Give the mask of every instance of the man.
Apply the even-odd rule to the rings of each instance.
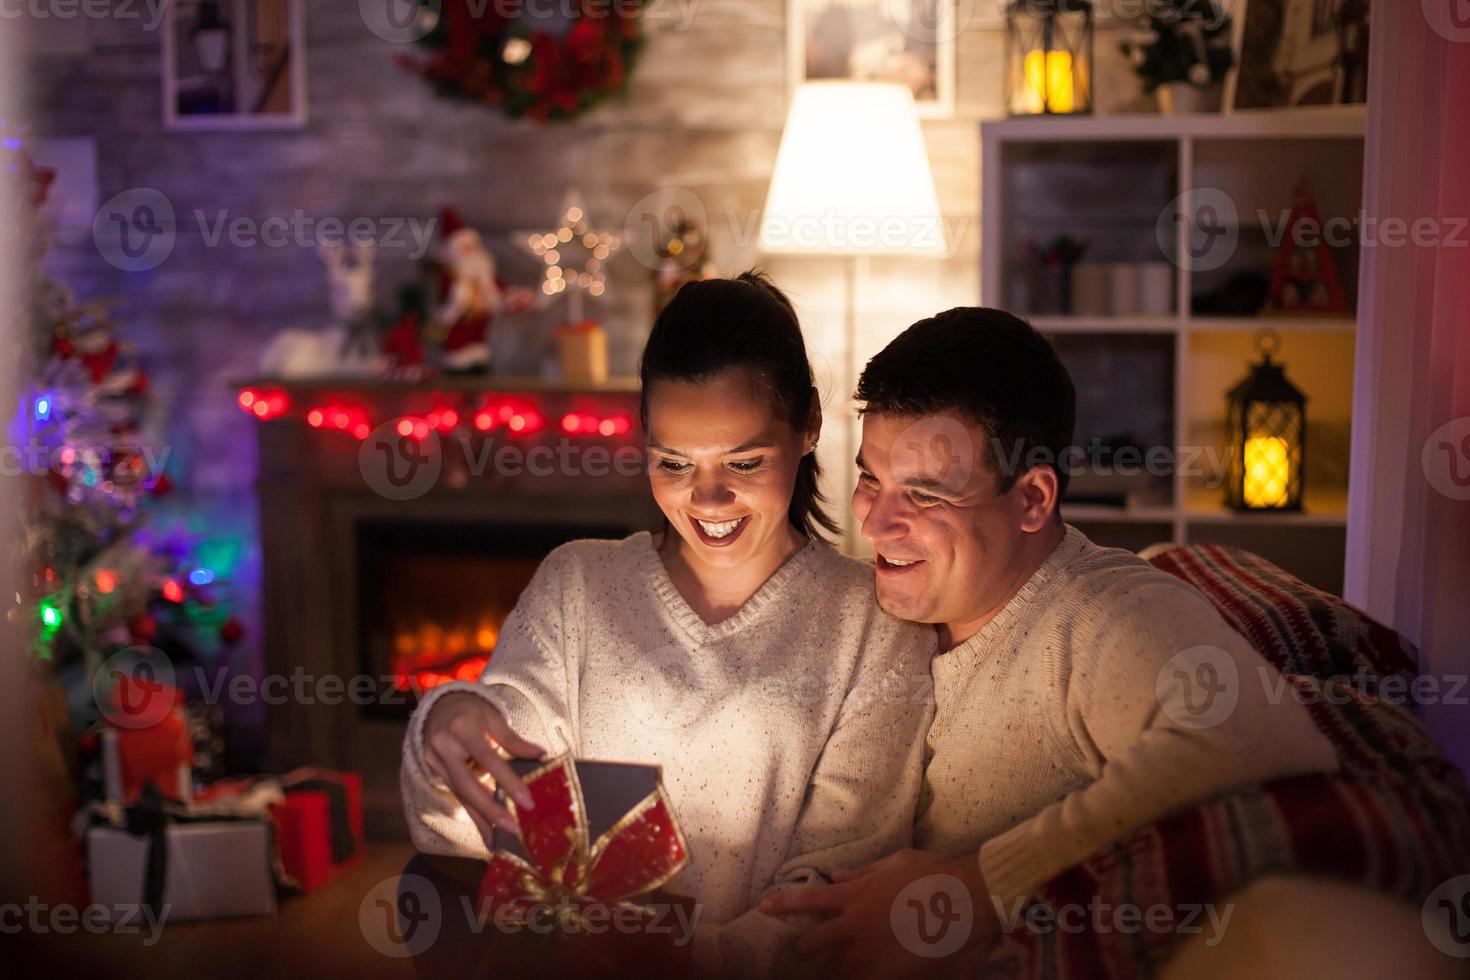
[[[857,871],[835,874],[835,884],[773,895],[761,908],[773,915],[799,911],[837,913],[803,934],[797,953],[832,956],[846,975],[905,975],[936,964],[905,947],[889,920],[898,897],[943,912],[923,891],[961,888],[975,915],[967,944],[937,966],[973,971],[1000,936],[1002,917],[1019,911],[1040,885],[1106,845],[1170,812],[1248,784],[1337,768],[1336,753],[1298,702],[1270,696],[1272,669],[1190,586],[1125,551],[1101,548],[1063,522],[1059,502],[1066,488],[1075,413],[1074,385],[1049,343],[1022,320],[994,309],[959,308],[913,325],[870,361],[858,385],[864,425],[853,510],[875,551],[878,602],[894,616],[937,625],[941,652],[932,663],[936,714],[927,741],[926,773],[916,828],[916,847]]]

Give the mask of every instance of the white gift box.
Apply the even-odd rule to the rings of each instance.
[[[166,909],[159,912],[167,922],[239,916],[272,915],[276,908],[276,888],[271,859],[271,826],[269,820],[213,820],[204,822],[169,824],[164,832],[168,847],[162,902]],[[87,832],[87,846],[92,902],[113,910],[113,914],[144,904],[150,839],[110,827],[97,827]]]

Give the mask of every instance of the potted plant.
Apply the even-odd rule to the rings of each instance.
[[[1150,0],[1139,28],[1120,44],[1144,85],[1144,92],[1156,93],[1161,113],[1168,114],[1218,110],[1224,75],[1234,64],[1231,36],[1231,21],[1214,0]]]

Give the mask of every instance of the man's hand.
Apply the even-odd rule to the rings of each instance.
[[[795,943],[795,955],[803,959],[826,955],[845,977],[880,977],[959,973],[962,964],[970,975],[999,935],[999,925],[973,853],[949,861],[927,851],[903,850],[859,869],[834,871],[834,884],[793,889],[771,895],[761,903],[759,910],[767,914],[816,913],[836,915],[806,931]],[[949,929],[967,929],[970,934],[959,948],[944,955],[932,955],[955,940],[947,940]],[[956,907],[953,894],[957,887],[951,879],[959,879],[970,900]],[[903,907],[895,913],[895,905],[904,891]]]
[[[524,809],[534,808],[530,793],[499,750],[519,758],[540,758],[546,752],[513,732],[504,716],[483,698],[463,691],[445,694],[432,708],[424,726],[424,760],[432,772],[448,785],[477,827],[488,848],[493,848],[493,826],[498,826],[511,833],[519,832],[512,814],[495,800],[494,787],[499,784]]]

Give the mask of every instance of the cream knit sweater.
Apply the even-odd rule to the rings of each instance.
[[[1009,909],[1040,885],[1105,845],[1177,808],[1258,781],[1337,768],[1336,751],[1291,696],[1273,698],[1278,675],[1194,588],[1124,550],[1099,548],[1071,526],[1059,546],[995,618],[970,639],[933,660],[937,713],[928,736],[928,760],[916,834],[918,847],[951,856],[978,850],[982,873],[991,892]],[[1177,680],[1176,667],[1191,675],[1197,663],[1219,664],[1222,657],[1235,664],[1209,676],[1220,689],[1209,711],[1191,711],[1206,703]],[[1170,659],[1189,650],[1185,662]]]
[[[474,691],[501,709],[519,734],[556,754],[571,748],[579,758],[657,763],[691,852],[691,864],[665,887],[700,904],[694,951],[703,972],[748,975],[768,973],[797,926],[751,910],[773,888],[808,882],[815,872],[867,863],[910,844],[921,772],[923,736],[932,714],[928,666],[937,645],[932,629],[902,623],[883,613],[875,602],[872,570],[817,541],[808,542],[772,575],[737,613],[714,625],[706,625],[675,589],[646,531],[620,541],[577,540],[548,555],[503,626],[491,664],[479,683],[454,683],[429,692],[411,722],[403,756],[402,784],[413,841],[424,852],[484,857],[486,848],[457,801],[424,766],[422,723],[436,701],[450,690]]]

